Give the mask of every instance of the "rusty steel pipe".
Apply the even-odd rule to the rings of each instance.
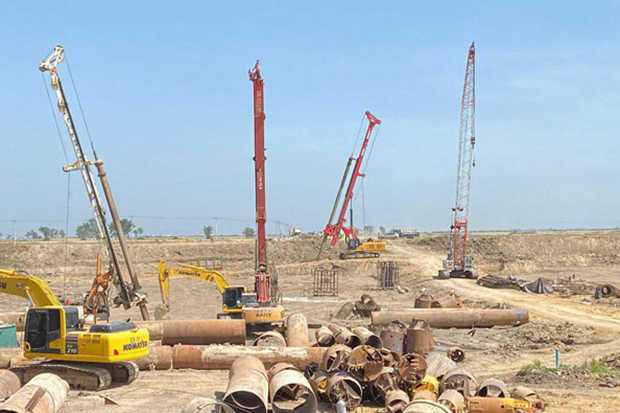
[[[229,374],[229,380],[223,400],[223,402],[229,406],[237,413],[267,413],[268,409],[268,390],[269,386],[267,372],[263,364],[259,359],[251,356],[238,358],[231,366]],[[219,412],[224,413],[223,408]]]
[[[277,374],[283,371],[288,370],[294,370],[299,371],[296,367],[291,364],[287,363],[278,363],[274,365],[267,371],[269,381]]]
[[[476,378],[472,374],[465,370],[461,369],[456,369],[448,372],[443,376],[441,383],[441,389],[442,393],[448,390],[455,390],[467,397],[473,397],[477,391],[478,385]]]
[[[403,390],[397,389],[399,390],[392,390],[387,393],[385,397],[385,407],[388,413],[402,413],[404,409],[410,401],[409,396]]]
[[[149,353],[148,355],[133,361],[138,366],[140,370],[169,370],[173,368],[173,346],[165,346],[155,343],[151,343],[149,349]]]
[[[279,332],[273,331],[267,331],[262,334],[256,338],[252,344],[252,346],[259,347],[286,347],[287,345],[285,338]]]
[[[306,317],[300,313],[293,313],[288,316],[285,321],[286,329],[286,338],[287,346],[292,347],[309,347],[310,345],[308,330],[308,323]]]
[[[522,309],[448,309],[413,309],[409,310],[387,311],[372,312],[372,326],[387,326],[394,321],[399,321],[404,323],[411,324],[415,321],[426,321],[433,328],[458,328],[489,327],[505,325],[517,326],[529,322],[529,315],[528,310]]]
[[[357,336],[360,340],[363,345],[367,345],[378,349],[383,348],[383,343],[380,337],[365,327],[359,326],[361,327],[356,327],[352,330],[353,334]]]
[[[301,370],[311,363],[320,363],[327,349],[314,347],[304,348],[256,347],[232,345],[220,345],[198,346],[190,345],[160,346],[153,345],[150,349],[149,355],[134,361],[143,371],[152,368],[159,370],[171,369],[220,370],[229,370],[237,358],[251,356],[261,360],[268,369],[279,362],[290,363]]]
[[[427,294],[423,294],[418,297],[415,300],[414,304],[414,308],[431,308],[433,301],[433,297]]]
[[[418,400],[420,399],[425,400],[436,401],[437,400],[437,396],[433,391],[429,390],[420,390],[414,392],[413,397],[414,400]]]
[[[459,392],[455,390],[446,390],[438,397],[437,402],[449,408],[451,412],[456,413],[462,412],[465,406],[465,399],[463,395]]]
[[[462,307],[462,300],[458,299],[452,295],[447,295],[432,301],[431,308],[458,308]]]
[[[0,370],[0,400],[6,399],[12,395],[20,389],[21,385],[20,379],[16,374],[9,370]]]
[[[448,408],[434,401],[423,399],[415,399],[405,407],[403,413],[452,413]]]
[[[57,413],[62,407],[67,400],[69,388],[69,384],[58,376],[48,373],[43,373],[36,376],[4,402],[0,406],[0,413]]]
[[[524,400],[502,398],[484,397],[469,397],[466,402],[468,413],[518,413],[524,411],[530,411],[533,407],[531,402]]]
[[[460,363],[464,361],[465,357],[465,352],[459,347],[454,346],[450,348],[447,353],[448,358],[455,362],[456,363]]]
[[[513,396],[514,398],[524,400],[532,403],[533,408],[540,410],[544,410],[546,406],[544,399],[535,391],[529,388],[522,386],[518,386],[515,390]]]
[[[483,397],[509,398],[511,397],[510,393],[507,388],[504,382],[493,378],[489,378],[482,381],[477,390],[476,396]]]
[[[348,329],[336,326],[330,326],[330,330],[335,334],[336,341],[338,344],[342,344],[347,346],[351,348],[354,348],[362,344],[360,338],[355,335],[350,331]]]
[[[278,371],[271,377],[269,385],[269,394],[272,406],[273,413],[316,413],[318,404],[316,396],[310,384],[303,374],[294,368],[285,368]],[[294,407],[288,404],[294,402]],[[280,403],[285,400],[285,404]]]
[[[149,332],[158,330],[156,324],[162,324],[162,330],[161,339],[163,345],[185,344],[190,345],[227,344],[245,344],[246,340],[246,329],[244,320],[228,319],[212,319],[210,320],[162,320],[155,323],[145,323]],[[144,323],[135,323],[141,327]]]
[[[330,347],[336,343],[335,337],[332,331],[326,326],[323,326],[315,331],[315,337],[317,344],[321,347]]]

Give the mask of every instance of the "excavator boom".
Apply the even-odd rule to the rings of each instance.
[[[20,296],[29,300],[33,306],[41,307],[48,306],[62,306],[62,304],[49,287],[41,280],[29,274],[14,271],[14,270],[0,270],[0,293],[4,293],[16,296]]]

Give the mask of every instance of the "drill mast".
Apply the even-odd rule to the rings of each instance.
[[[348,228],[345,226],[347,209],[352,200],[356,183],[358,177],[365,177],[360,171],[369,142],[375,126],[380,125],[381,121],[375,117],[368,111],[364,112],[368,120],[368,125],[359,154],[357,158],[350,156],[347,163],[328,223],[325,228],[322,242],[319,251],[317,259],[319,260],[325,243],[328,237],[332,237],[331,244],[332,246],[336,244],[340,236],[341,230],[345,235],[345,239],[348,245],[352,242],[359,244],[359,241],[352,225]],[[336,223],[332,224],[333,219],[340,203],[340,198],[348,177],[349,181],[344,199]],[[354,160],[355,162],[351,175],[349,177],[349,172]]]
[[[103,162],[99,159],[93,147],[94,161],[89,161],[86,156],[81,145],[58,72],[57,67],[65,58],[64,50],[62,46],[57,45],[43,62],[39,66],[40,72],[50,72],[52,90],[56,93],[58,108],[63,117],[76,158],[74,163],[64,166],[63,171],[68,172],[78,170],[81,174],[95,219],[97,226],[99,239],[105,243],[105,250],[110,261],[110,277],[118,292],[118,299],[125,309],[129,309],[134,300],[140,307],[143,319],[148,320],[148,312],[146,306],[146,296],[141,291],[141,287],[135,274],[129,252],[127,249],[125,239],[103,166]],[[106,220],[104,208],[95,183],[95,179],[91,170],[91,165],[98,169],[99,175],[117,234],[132,281],[132,287],[125,283],[121,269],[119,257],[115,250]]]
[[[266,205],[265,182],[265,150],[264,123],[266,116],[264,110],[263,80],[261,76],[258,60],[254,67],[249,72],[249,78],[253,85],[254,117],[255,143],[255,154],[254,158],[255,166],[255,189],[257,236],[256,243],[256,255],[255,268],[256,272],[255,281],[255,291],[257,295],[257,301],[261,303],[270,302],[270,277],[268,265],[266,234]]]

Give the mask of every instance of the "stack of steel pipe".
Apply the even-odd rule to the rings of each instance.
[[[17,391],[4,402],[0,404],[0,413],[57,413],[62,407],[67,399],[69,388],[69,384],[58,376],[48,373],[43,373],[36,376],[23,387]]]
[[[352,329],[353,334],[357,336],[360,340],[363,345],[367,345],[378,349],[383,348],[383,343],[380,337],[365,327],[359,326]]]
[[[426,321],[431,328],[459,328],[488,327],[508,325],[514,326],[524,324],[529,322],[529,314],[527,310],[523,309],[437,309],[412,309],[408,310],[381,311],[372,313],[372,326],[386,326],[395,321],[411,324],[415,321]]]
[[[351,348],[354,348],[362,344],[361,339],[350,331],[348,329],[336,326],[329,326],[330,330],[335,334],[336,341],[338,344],[342,344],[347,346]]]

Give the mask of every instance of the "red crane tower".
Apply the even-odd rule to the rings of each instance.
[[[257,233],[255,269],[256,273],[255,280],[255,291],[257,295],[257,301],[260,303],[270,302],[270,277],[267,256],[266,227],[265,163],[264,122],[266,117],[264,111],[263,80],[260,73],[258,60],[254,68],[249,71],[249,77],[253,84],[254,108],[255,150],[254,163],[255,161],[255,189]]]
[[[369,142],[375,126],[380,125],[381,121],[375,117],[367,110],[365,114],[369,122],[359,154],[357,158],[350,156],[348,160],[330,217],[325,229],[323,239],[319,251],[317,259],[319,260],[325,243],[328,237],[332,236],[331,245],[336,245],[341,233],[344,233],[347,245],[350,250],[354,250],[360,246],[360,242],[354,230],[352,221],[349,228],[345,227],[347,209],[352,200],[356,183],[358,177],[365,177],[360,171]],[[338,208],[343,189],[349,174],[349,170],[354,160],[355,162],[354,169],[350,176],[348,185],[344,200],[342,204],[338,218],[335,224],[331,224]],[[375,252],[366,255],[377,256]]]
[[[461,106],[459,144],[456,193],[455,205],[452,209],[453,213],[453,220],[451,226],[451,235],[450,250],[447,258],[443,263],[443,269],[439,271],[440,278],[477,278],[477,273],[472,270],[473,258],[467,255],[467,239],[470,197],[471,175],[472,169],[475,165],[474,155],[475,139],[475,47],[473,42],[469,49]]]

